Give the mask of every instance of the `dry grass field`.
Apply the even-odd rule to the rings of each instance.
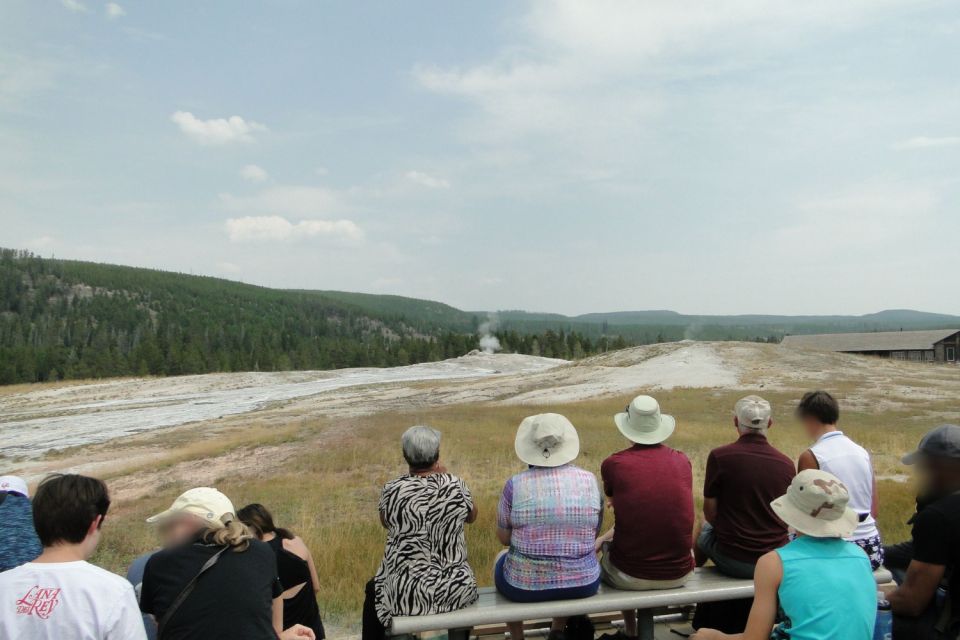
[[[238,507],[255,500],[269,506],[279,523],[298,532],[313,551],[321,578],[320,603],[334,636],[357,630],[364,583],[378,567],[385,537],[376,513],[380,486],[405,470],[399,446],[400,433],[412,424],[428,424],[443,431],[442,457],[449,470],[465,478],[479,505],[481,518],[467,531],[471,562],[481,584],[490,585],[493,560],[500,547],[495,537],[495,508],[504,480],[523,467],[512,452],[516,427],[525,416],[550,410],[567,415],[580,431],[582,450],[578,464],[596,473],[603,458],[628,445],[613,426],[612,417],[636,393],[649,392],[660,400],[663,410],[678,417],[678,431],[667,444],[684,451],[692,461],[698,509],[706,457],[710,449],[735,439],[731,409],[738,398],[755,391],[772,401],[776,417],[770,440],[794,460],[809,444],[791,412],[804,389],[829,388],[844,406],[841,427],[872,452],[879,481],[882,531],[888,541],[901,540],[909,534],[905,522],[914,509],[909,470],[898,461],[930,427],[945,421],[960,422],[960,370],[836,354],[790,351],[778,346],[737,343],[680,343],[624,350],[562,366],[530,371],[513,356],[491,356],[491,369],[511,363],[518,368],[491,377],[368,385],[274,403],[262,409],[70,448],[58,448],[34,458],[0,458],[4,472],[20,473],[35,481],[53,469],[85,472],[106,478],[115,499],[95,561],[121,574],[132,558],[157,545],[155,533],[143,520],[190,486],[213,485],[227,493]],[[4,403],[18,411],[59,412],[61,392],[44,386],[15,389],[0,398],[0,428],[3,424]],[[141,388],[143,381],[73,385],[64,393],[82,408],[89,398],[112,400],[126,388]],[[236,377],[201,377],[171,380],[185,389],[239,384]],[[655,513],[620,517],[659,517]],[[614,525],[610,511],[604,527]]]
[[[331,622],[351,627],[359,618],[363,584],[377,568],[385,539],[375,511],[381,484],[405,470],[399,448],[400,433],[413,423],[427,423],[444,432],[442,455],[448,469],[466,479],[480,507],[480,519],[467,530],[472,564],[482,585],[491,584],[492,561],[500,548],[494,534],[496,505],[503,482],[522,467],[513,453],[514,430],[524,416],[542,409],[519,406],[499,407],[468,405],[405,413],[378,414],[348,421],[350,434],[324,446],[311,444],[314,436],[330,426],[319,423],[303,429],[299,451],[278,467],[265,467],[255,477],[233,478],[228,467],[214,483],[239,505],[256,500],[270,506],[279,522],[301,534],[313,551],[322,580],[320,601]],[[665,410],[678,416],[679,428],[669,444],[686,452],[693,464],[696,487],[701,486],[708,450],[735,438],[729,411],[740,393],[705,390],[676,390],[657,394]],[[881,417],[848,411],[842,420],[846,431],[873,451],[880,476],[898,476],[906,471],[898,462],[898,456],[915,444],[927,426],[916,423],[909,413],[888,412]],[[98,560],[114,570],[121,571],[131,558],[155,544],[154,534],[142,519],[167,505],[184,485],[161,487],[151,496],[119,507],[112,516]],[[627,397],[550,407],[569,416],[580,431],[583,449],[578,464],[597,473],[604,457],[627,445],[613,425],[610,417],[626,403]],[[912,509],[911,485],[899,479],[879,482],[882,509],[881,528],[889,540],[900,540],[909,533],[904,523]],[[791,393],[766,394],[777,408],[776,425],[770,434],[773,443],[794,459],[808,444],[790,415]],[[612,512],[605,526],[613,526]]]

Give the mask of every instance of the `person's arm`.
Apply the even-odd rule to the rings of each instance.
[[[718,511],[718,497],[721,490],[722,475],[719,463],[714,453],[711,450],[707,460],[703,492],[704,497],[703,506],[703,512],[704,520],[711,525],[715,523]]]
[[[904,581],[899,587],[887,594],[887,598],[890,603],[892,611],[896,614],[911,617],[921,616],[930,605],[945,573],[945,566],[913,560],[908,567]]]
[[[282,637],[283,631],[283,601],[282,597],[275,597],[272,602],[272,622],[276,633],[278,637]]]
[[[479,515],[478,506],[475,504],[473,504],[470,512],[466,520],[466,523],[469,524],[475,523]]]
[[[293,548],[294,553],[306,561],[310,572],[314,592],[319,594],[319,578],[312,555],[309,549],[301,538],[296,537],[291,540],[283,542],[289,542]]]
[[[511,542],[512,532],[511,516],[513,488],[512,478],[505,483],[498,506],[497,521],[497,538],[503,546],[509,547]]]
[[[316,640],[315,633],[309,628],[299,624],[297,624],[279,633],[279,640]]]
[[[879,501],[877,489],[877,485],[876,476],[874,472],[872,482],[873,484],[872,491],[871,514],[874,519],[878,518],[879,512]]]
[[[595,544],[595,550],[599,553],[602,549],[602,545],[613,540],[615,533],[615,527],[613,527],[605,533],[597,538]]]
[[[472,524],[477,520],[479,511],[470,491],[463,480],[458,478],[457,480],[459,484],[464,500],[469,510],[468,514],[465,521],[468,524]]]
[[[769,640],[775,623],[779,604],[778,597],[778,590],[783,578],[782,562],[776,552],[770,552],[759,559],[755,572],[755,591],[754,600],[744,633],[738,634],[727,634],[711,629],[701,629],[692,636],[690,640],[715,640],[720,639],[743,640]]]
[[[798,472],[810,469],[819,470],[819,464],[812,450],[808,449],[801,454],[798,460]]]

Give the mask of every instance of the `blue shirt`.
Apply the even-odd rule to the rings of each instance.
[[[31,561],[38,557],[42,551],[42,546],[34,528],[31,504],[29,498],[13,493],[7,493],[0,506],[0,572],[9,570]]]
[[[838,538],[819,538],[802,535],[777,551],[783,566],[783,579],[778,591],[783,622],[775,629],[773,638],[796,640],[872,640],[877,611],[877,590],[869,559],[863,550],[855,545]]]
[[[127,572],[126,578],[134,587],[139,602],[145,568],[148,561],[157,551],[150,551],[134,559]],[[157,624],[153,617],[143,613],[144,626],[148,640],[156,640],[157,636]]]

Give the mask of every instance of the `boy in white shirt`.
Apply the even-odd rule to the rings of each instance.
[[[42,640],[146,640],[144,627],[132,586],[123,578],[86,562],[95,551],[100,538],[102,524],[110,504],[107,488],[101,480],[78,475],[52,475],[43,480],[37,490],[33,502],[34,524],[43,547],[43,553],[34,561],[0,574],[0,638]]]

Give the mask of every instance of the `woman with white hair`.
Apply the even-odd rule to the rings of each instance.
[[[251,530],[236,517],[232,501],[215,488],[201,487],[189,490],[178,497],[169,509],[149,518],[146,522],[158,524],[165,547],[150,557],[146,564],[140,594],[140,609],[158,620],[158,640],[280,640],[315,639],[314,631],[300,625],[284,630],[282,591],[279,581],[275,554],[267,544],[258,540]]]
[[[508,480],[502,492],[498,510],[498,539],[509,549],[498,558],[495,567],[495,583],[499,592],[510,600],[521,602],[537,602],[590,597],[598,592],[601,570],[595,551],[595,541],[602,523],[603,500],[594,474],[572,464],[579,454],[579,438],[576,430],[567,418],[558,414],[547,413],[526,418],[519,427],[515,443],[516,455],[529,467]],[[566,625],[566,618],[554,618],[549,639],[559,638]],[[523,639],[523,621],[512,621],[509,625],[512,640]]]
[[[448,473],[440,462],[440,432],[425,426],[413,426],[401,438],[403,455],[409,467],[409,472],[387,483],[383,489],[379,504],[380,521],[388,533],[384,556],[377,575],[367,584],[363,615],[363,640],[382,640],[393,617],[442,613],[457,610],[472,604],[478,597],[476,580],[468,561],[463,526],[477,519],[477,509],[470,492],[462,479]]]

